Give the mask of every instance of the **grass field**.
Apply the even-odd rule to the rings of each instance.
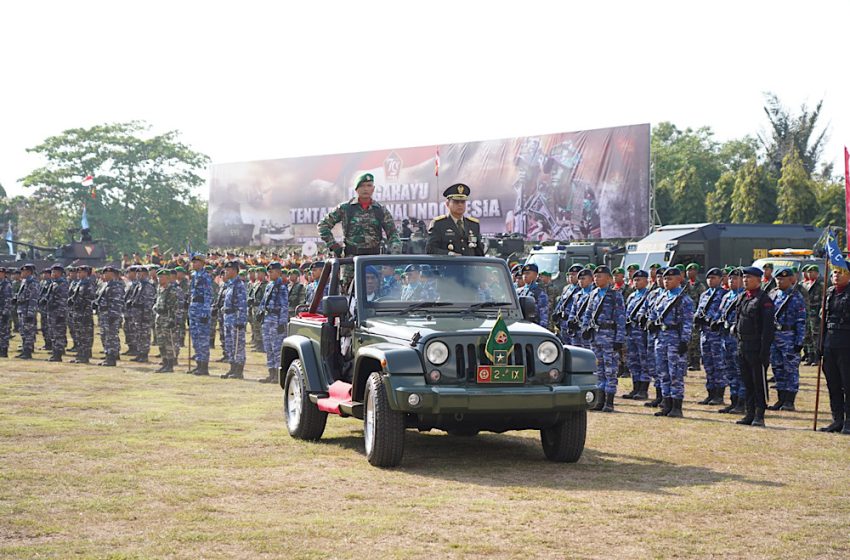
[[[321,443],[302,443],[290,439],[282,422],[280,387],[181,374],[154,374],[155,365],[138,365],[122,360],[117,368],[47,363],[42,351],[34,361],[4,360],[0,388],[0,556],[8,558],[461,558],[676,558],[699,557],[750,558],[850,558],[850,437],[811,432],[815,371],[806,367],[797,413],[768,413],[766,429],[735,426],[731,417],[694,403],[703,397],[700,375],[689,374],[684,420],[654,418],[644,406],[617,399],[618,414],[591,413],[586,451],[578,465],[545,462],[536,431],[456,439],[441,433],[408,433],[403,465],[391,471],[371,468],[363,457],[361,424],[332,417]],[[246,376],[258,378],[267,373],[261,354],[250,353]]]

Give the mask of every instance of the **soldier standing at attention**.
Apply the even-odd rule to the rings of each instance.
[[[819,277],[819,270],[817,265],[811,264],[803,268],[806,279],[804,286],[806,290],[807,316],[807,329],[804,360],[807,366],[816,365],[817,361],[817,350],[816,346],[820,336],[820,319],[823,294],[823,283]]]
[[[560,296],[555,304],[553,314],[553,319],[558,327],[558,331],[559,337],[564,344],[572,344],[572,337],[569,332],[569,327],[568,322],[571,310],[581,289],[578,278],[578,275],[582,268],[581,265],[574,264],[568,269],[569,279]]]
[[[739,296],[735,329],[739,350],[738,356],[740,369],[747,396],[746,403],[746,415],[736,424],[759,426],[764,426],[764,414],[766,406],[767,390],[766,369],[770,362],[770,351],[774,336],[775,306],[768,294],[761,289],[762,270],[755,267],[743,268],[745,293]]]
[[[182,266],[176,266],[174,270],[179,290],[178,294],[181,298],[182,304],[182,311],[179,318],[177,335],[178,339],[178,348],[182,348],[186,342],[186,328],[188,319],[189,297],[189,281],[186,269]]]
[[[215,349],[216,330],[218,311],[216,304],[218,301],[218,297],[220,290],[220,288],[214,273],[214,267],[209,264],[205,265],[205,269],[210,277],[210,283],[212,294],[212,298],[210,320],[210,328],[209,349]]]
[[[479,220],[465,215],[470,192],[469,187],[461,182],[447,188],[442,194],[446,199],[445,203],[448,213],[434,218],[429,228],[426,249],[426,254],[456,255],[467,256],[485,256],[481,241],[480,226]]]
[[[618,364],[621,350],[625,340],[625,310],[622,295],[619,291],[612,289],[610,269],[604,265],[596,268],[593,275],[596,287],[589,297],[590,301],[586,309],[583,322],[586,326],[582,334],[583,339],[591,341],[591,347],[597,359],[596,375],[598,380],[597,387],[604,398],[600,398],[594,410],[600,410],[604,412],[614,412],[614,398],[618,383]]]
[[[205,268],[205,254],[194,254],[191,259],[191,266],[194,271],[190,280],[189,309],[188,308],[191,342],[196,354],[192,358],[196,363],[196,367],[190,372],[198,375],[209,375],[208,367],[210,356],[210,350],[209,346],[211,322],[212,292],[212,281]]]
[[[763,274],[761,282],[761,290],[768,294],[769,296],[773,297],[772,293],[776,286],[776,281],[773,276],[774,266],[772,263],[768,262],[763,265]]]
[[[631,375],[633,383],[632,391],[620,397],[626,399],[647,400],[649,384],[651,380],[647,363],[648,358],[647,351],[646,332],[640,325],[642,318],[645,314],[647,306],[647,299],[650,293],[647,287],[649,275],[646,271],[638,270],[633,273],[631,281],[634,285],[634,290],[628,298],[625,309],[626,317],[626,333],[628,348],[626,355],[629,361],[628,369]]]
[[[21,278],[21,283],[15,297],[22,341],[21,351],[16,357],[22,359],[32,359],[32,353],[34,349],[36,334],[36,317],[38,310],[38,297],[39,286],[34,276],[35,268],[33,264],[25,264],[20,268]]]
[[[0,266],[0,357],[4,358],[8,358],[8,350],[11,334],[12,292],[12,286],[7,277],[7,269]]]
[[[833,422],[819,431],[850,435],[850,288],[850,273],[845,269],[836,267],[832,269],[832,286],[827,289],[826,305],[823,309],[824,314],[823,353],[823,367],[828,389]]]
[[[706,285],[697,278],[701,267],[696,263],[690,263],[685,268],[686,278],[683,287],[685,292],[691,299],[693,303],[693,308],[696,308],[702,295],[707,289]],[[700,329],[692,329],[692,333],[688,348],[688,360],[687,369],[693,371],[698,371],[700,368]]]
[[[140,286],[137,280],[137,265],[131,265],[126,270],[126,277],[129,282],[124,295],[124,320],[123,324],[125,339],[128,348],[124,355],[137,355],[137,334],[139,310],[136,305],[137,292]]]
[[[315,261],[310,267],[310,280],[306,288],[306,304],[311,305],[317,289],[324,265],[324,261]],[[329,284],[325,286],[327,291]]]
[[[614,290],[620,292],[624,301],[627,301],[629,295],[632,291],[626,279],[626,270],[620,266],[612,270],[613,282],[611,286]],[[624,344],[619,351],[618,372],[618,377],[622,378],[629,377],[627,352],[628,350],[628,345]]]
[[[105,354],[105,359],[97,365],[110,367],[116,365],[120,349],[119,331],[124,310],[125,293],[124,284],[119,278],[120,271],[111,265],[103,268],[105,284],[97,299],[97,311],[102,343]]]
[[[265,293],[266,287],[269,283],[267,279],[267,270],[263,265],[256,267],[256,278],[253,295],[249,292],[249,302],[253,301],[254,314],[252,322],[252,345],[254,350],[259,351],[265,351],[265,345],[263,337],[264,331],[261,321],[258,316],[261,309],[262,299]]]
[[[96,292],[95,281],[90,277],[91,267],[87,265],[83,265],[77,268],[77,280],[72,298],[77,332],[77,345],[76,357],[69,362],[74,363],[89,363],[92,353],[94,333],[93,311],[92,307]]]
[[[582,323],[583,317],[589,303],[589,298],[593,290],[593,274],[591,270],[585,268],[578,272],[577,277],[579,285],[579,289],[575,297],[567,318],[567,329],[572,345],[590,349],[590,343],[582,338],[580,334],[583,327]]]
[[[136,338],[136,344],[137,356],[130,361],[141,363],[147,363],[151,344],[151,332],[154,321],[153,306],[156,299],[156,287],[149,278],[149,271],[147,267],[140,265],[137,270],[137,280],[139,285],[138,292],[135,298],[135,303],[138,314],[138,320]]]
[[[723,369],[730,392],[731,404],[717,412],[739,414],[745,412],[746,392],[744,388],[738,361],[738,346],[736,336],[731,332],[731,328],[736,322],[737,303],[743,291],[742,281],[743,273],[739,267],[729,272],[729,289],[721,301],[720,307],[717,318],[711,326],[712,329],[720,334],[722,346],[722,357]]]
[[[768,410],[780,410],[794,411],[796,397],[799,387],[799,369],[806,327],[806,310],[803,296],[792,284],[796,275],[790,268],[782,268],[775,276],[778,286],[774,300],[775,312],[775,333],[771,351],[771,364],[776,380],[776,389],[779,397],[775,404],[767,407]]]
[[[651,265],[650,273],[655,272],[655,280],[648,285],[648,294],[640,323],[641,327],[646,333],[647,357],[647,368],[650,379],[655,388],[655,399],[643,404],[645,407],[656,408],[663,403],[662,380],[662,374],[657,365],[657,358],[655,347],[658,331],[649,322],[649,315],[657,303],[658,298],[665,293],[662,275],[665,269],[659,265]]]
[[[67,323],[68,301],[68,283],[64,275],[64,267],[56,263],[51,269],[51,276],[52,282],[46,293],[47,300],[46,307],[48,314],[49,335],[51,342],[52,353],[48,361],[61,362],[67,346]]]
[[[722,361],[722,345],[720,333],[711,329],[711,324],[717,320],[721,302],[726,292],[721,286],[722,271],[716,267],[708,270],[706,274],[708,288],[700,297],[694,316],[694,329],[699,331],[702,359],[706,374],[706,383],[707,397],[697,403],[704,405],[725,405],[723,399],[726,384]]]
[[[77,312],[71,300],[78,284],[78,277],[77,268],[69,265],[66,269],[66,277],[68,281],[68,285],[67,320],[68,331],[72,342],[72,347],[66,350],[69,353],[74,353],[77,349],[78,328],[77,327]]]
[[[52,271],[48,268],[44,268],[41,273],[41,279],[38,284],[38,308],[41,319],[41,331],[44,341],[44,345],[42,349],[52,352],[52,344],[49,329],[49,313],[47,309],[47,292],[52,283],[50,275]]]
[[[318,223],[318,233],[330,250],[338,257],[351,257],[359,255],[378,255],[381,251],[382,233],[386,235],[386,240],[393,254],[399,254],[401,247],[400,239],[391,215],[385,207],[372,198],[375,188],[373,174],[365,173],[358,178],[355,188],[357,196],[338,205]],[[343,235],[342,243],[335,240],[331,229],[338,223],[342,223]]]
[[[306,288],[300,281],[300,270],[294,268],[287,271],[287,272],[289,282],[288,291],[289,317],[295,317],[297,307],[306,303]]]
[[[279,372],[281,365],[281,355],[282,343],[286,334],[289,318],[289,307],[288,290],[286,282],[282,277],[282,265],[277,262],[269,263],[269,273],[271,281],[267,283],[260,305],[261,321],[263,332],[263,338],[269,374],[266,378],[260,379],[260,383],[277,383],[279,379]]]
[[[180,303],[178,297],[176,284],[171,282],[168,270],[163,268],[156,273],[158,282],[157,294],[153,309],[155,315],[156,335],[156,342],[159,347],[162,360],[161,367],[155,371],[161,373],[173,372],[176,364],[176,329],[177,313]]]
[[[547,295],[545,291],[537,280],[538,278],[538,266],[532,263],[524,265],[522,269],[524,285],[519,292],[520,297],[525,296],[529,296],[535,299],[539,317],[537,324],[548,329],[549,313],[549,303]]]
[[[235,260],[228,262],[225,266],[226,277],[227,282],[224,290],[223,309],[225,325],[225,334],[224,345],[229,348],[231,369],[220,377],[224,379],[243,379],[243,372],[245,361],[245,333],[247,322],[247,292],[244,281],[239,275],[240,262]]]
[[[648,327],[656,336],[655,344],[656,366],[661,377],[662,399],[661,410],[655,413],[656,416],[683,417],[682,406],[684,398],[684,383],[688,346],[691,335],[694,303],[681,286],[682,277],[681,272],[677,267],[670,267],[664,271],[662,279],[665,289],[657,298],[648,316]]]

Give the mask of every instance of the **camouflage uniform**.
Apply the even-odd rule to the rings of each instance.
[[[137,300],[141,285],[137,276],[126,289],[124,296],[124,319],[123,326],[126,343],[128,347],[127,354],[137,354],[137,335],[140,311],[137,305]]]
[[[592,284],[584,288],[579,288],[574,300],[568,316],[568,330],[572,345],[590,349],[590,342],[582,338],[580,334],[585,327],[583,323],[584,314],[590,302],[589,297],[593,290]]]
[[[8,357],[8,350],[11,334],[12,293],[12,286],[11,281],[4,277],[0,282],[0,357]]]
[[[38,310],[38,297],[39,285],[33,274],[22,280],[16,296],[17,308],[17,313],[19,318],[20,332],[22,340],[22,351],[20,357],[25,359],[31,358],[35,343],[36,333],[36,318]]]
[[[178,293],[181,299],[181,312],[179,317],[177,339],[179,349],[186,344],[186,328],[188,320],[189,296],[189,279],[185,276],[182,280],[178,279],[177,282],[179,290]]]
[[[743,287],[736,290],[729,290],[723,297],[717,314],[716,327],[721,339],[722,349],[722,356],[721,365],[726,383],[729,387],[733,406],[724,412],[731,412],[740,401],[742,407],[746,400],[746,392],[742,379],[738,361],[738,346],[737,339],[731,331],[731,327],[736,323],[736,314],[737,304],[744,291]]]
[[[432,283],[421,279],[419,281],[405,285],[401,295],[401,301],[408,301],[419,302],[422,301],[437,301],[438,295]]]
[[[218,320],[218,309],[217,305],[219,298],[220,288],[217,282],[215,282],[214,278],[211,278],[210,287],[211,287],[212,299],[210,311],[210,327],[209,348],[215,348],[215,343]]]
[[[546,292],[537,280],[527,284],[520,289],[519,296],[529,296],[534,298],[537,308],[539,316],[539,325],[548,328],[549,322],[549,301]]]
[[[40,317],[41,332],[44,340],[44,349],[52,352],[52,343],[49,332],[49,313],[47,309],[47,293],[52,283],[50,279],[43,279],[38,282],[38,310]]]
[[[661,388],[662,376],[658,367],[655,347],[657,336],[656,332],[647,328],[650,313],[657,303],[658,298],[664,293],[663,289],[656,286],[648,287],[649,292],[647,296],[641,318],[641,325],[646,334],[646,351],[647,359],[646,363],[647,373],[657,391],[657,395],[661,395]],[[660,403],[660,398],[655,399]]]
[[[71,352],[76,351],[78,344],[78,320],[79,314],[73,305],[71,300],[71,296],[77,289],[79,281],[75,274],[74,278],[70,279],[69,278],[68,289],[69,298],[67,304],[67,320],[68,330],[72,343],[72,348],[67,351]]]
[[[580,284],[568,284],[564,289],[561,296],[557,301],[555,305],[555,310],[553,314],[553,319],[557,322],[559,330],[559,337],[564,344],[573,344],[573,338],[569,331],[569,316],[574,304],[581,289]]]
[[[400,252],[401,243],[392,216],[386,208],[375,200],[365,209],[360,205],[357,196],[348,201],[341,203],[325,216],[318,224],[318,231],[321,238],[337,256],[354,256],[360,254],[379,254],[383,231],[386,235],[387,243],[394,255]],[[344,239],[341,245],[333,237],[332,229],[337,223],[342,223]]]
[[[259,317],[262,301],[269,281],[259,279],[259,276],[257,280],[254,284],[248,291],[247,297],[248,299],[249,319],[252,329],[251,344],[255,350],[265,350],[263,321]]]
[[[799,388],[799,368],[801,359],[800,352],[802,350],[806,327],[806,315],[805,302],[799,292],[792,287],[785,291],[776,290],[775,307],[775,321],[776,329],[771,349],[771,364],[776,382],[776,389],[779,394],[779,402],[770,409],[779,409],[787,401],[793,403]]]
[[[226,344],[224,344],[225,339],[223,306],[226,283],[219,287],[217,296],[213,304],[213,314],[217,317],[217,321],[219,332],[219,338],[222,344],[223,358],[218,361],[229,362],[229,351]]]
[[[590,301],[584,313],[583,322],[586,326],[582,334],[585,339],[591,340],[591,347],[596,357],[597,389],[609,396],[607,406],[613,405],[613,396],[616,392],[618,381],[619,350],[625,341],[625,310],[622,294],[608,286],[607,288],[595,288],[589,297]]]
[[[722,395],[725,390],[726,382],[724,368],[722,362],[722,342],[720,333],[711,329],[711,324],[719,318],[720,305],[726,291],[719,287],[709,289],[701,294],[694,316],[694,330],[699,330],[701,356],[706,375],[705,386],[709,396],[702,404],[707,404],[718,396],[722,401]]]
[[[139,315],[138,316],[137,348],[138,356],[136,360],[141,362],[146,360],[150,351],[152,335],[152,329],[154,325],[155,317],[153,309],[156,300],[157,292],[157,288],[151,280],[141,279],[140,284],[139,293],[136,299],[136,303]]]
[[[92,312],[92,304],[95,298],[96,287],[94,278],[89,277],[78,279],[69,297],[70,307],[75,318],[77,336],[76,343],[76,349],[77,358],[73,361],[86,364],[91,357],[94,334],[94,324]]]
[[[175,352],[175,361],[179,356],[179,352],[182,347],[185,334],[185,324],[187,320],[188,304],[188,298],[186,292],[184,292],[179,281],[172,282],[175,289],[175,293],[177,297],[177,306],[175,310],[175,318],[176,318],[174,330]]]
[[[173,364],[176,360],[177,340],[176,342],[178,311],[180,307],[180,301],[177,284],[169,282],[165,287],[158,286],[153,309],[155,315],[156,337],[156,342],[160,350],[164,365],[169,363]]]
[[[189,306],[188,311],[190,327],[190,335],[195,354],[192,358],[201,365],[209,363],[210,353],[209,342],[210,338],[212,297],[212,280],[203,266],[192,274],[190,285]]]
[[[693,301],[686,293],[681,297],[677,297],[684,289],[680,287],[673,290],[664,290],[657,298],[654,305],[649,311],[648,320],[656,334],[655,349],[656,363],[661,379],[662,396],[665,400],[666,406],[657,415],[667,415],[673,410],[675,416],[681,416],[681,405],[684,398],[684,381],[687,365],[687,350],[692,334],[694,306]],[[661,317],[671,304],[672,306],[663,319]]]
[[[823,282],[819,277],[813,282],[808,282],[806,285],[807,323],[805,343],[805,354],[810,363],[815,362],[817,353],[816,349],[820,336],[820,313],[823,300]]]
[[[285,282],[281,277],[276,280],[267,284],[259,308],[262,317],[260,321],[262,325],[264,350],[266,354],[267,364],[271,374],[276,374],[281,366],[281,353],[282,343],[285,336],[289,318],[289,307],[288,290]]]
[[[115,365],[120,351],[119,331],[121,324],[122,315],[124,311],[125,293],[124,283],[120,280],[113,280],[105,283],[95,301],[102,344],[106,355],[103,365]]]
[[[640,383],[647,383],[651,381],[648,365],[647,340],[647,333],[640,325],[641,319],[645,315],[647,307],[647,300],[650,295],[650,290],[645,289],[632,291],[627,301],[625,310],[626,316],[626,327],[628,350],[626,355],[629,362],[628,369],[633,381],[633,386],[638,387]]]
[[[239,366],[244,366],[245,360],[245,330],[247,322],[247,293],[245,284],[239,276],[228,281],[224,289],[223,306],[225,333],[224,343],[229,355],[230,363]]]
[[[297,307],[306,303],[306,287],[300,282],[289,283],[288,292],[289,317],[295,316]]]
[[[691,337],[688,347],[688,359],[686,368],[697,370],[700,368],[700,334],[699,329],[690,329]],[[683,288],[692,301],[691,310],[697,306],[702,295],[707,290],[707,286],[700,280],[696,280],[692,283],[689,279],[685,278],[682,285]]]
[[[67,345],[68,282],[65,277],[61,276],[53,280],[47,291],[46,298],[47,298],[46,307],[48,318],[49,335],[53,354],[50,359],[53,361],[61,361],[61,357],[65,352]]]

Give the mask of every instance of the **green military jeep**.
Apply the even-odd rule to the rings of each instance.
[[[406,429],[439,429],[458,436],[473,436],[480,431],[539,430],[545,456],[552,461],[575,462],[580,458],[585,444],[587,410],[596,400],[595,356],[588,350],[564,345],[547,330],[533,323],[537,310],[532,298],[517,298],[505,261],[494,258],[442,256],[382,255],[329,260],[324,267],[314,300],[292,318],[282,352],[281,383],[287,429],[293,438],[317,441],[324,432],[328,413],[363,420],[366,457],[373,466],[396,466],[402,459]],[[349,278],[354,277],[349,289],[343,290],[343,277]]]

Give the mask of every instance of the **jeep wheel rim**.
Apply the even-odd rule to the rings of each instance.
[[[290,432],[297,430],[300,423],[301,410],[302,404],[302,392],[299,376],[294,376],[290,379],[287,391],[287,400],[286,404],[287,418],[287,426]]]
[[[368,394],[366,400],[365,415],[364,430],[365,448],[367,455],[371,453],[374,441],[375,419],[375,408],[373,395]]]

